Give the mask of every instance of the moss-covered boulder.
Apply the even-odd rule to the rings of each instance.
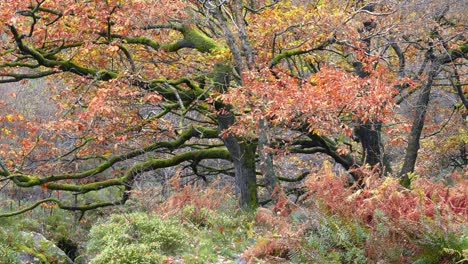
[[[73,264],[74,262],[58,247],[54,243],[50,241],[41,234],[36,232],[25,232],[23,231],[19,232],[14,230],[4,229],[0,229],[0,263],[16,264],[23,263],[41,263]]]
[[[15,246],[14,245],[17,263],[48,263],[73,264],[74,262],[58,247],[52,242],[46,239],[42,234],[34,232],[19,232],[19,238],[20,238]]]

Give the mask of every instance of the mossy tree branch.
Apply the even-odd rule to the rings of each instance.
[[[326,40],[316,47],[309,49],[304,50],[302,49],[296,49],[288,50],[284,51],[277,55],[273,57],[272,61],[270,63],[269,67],[272,68],[279,64],[283,59],[289,58],[291,57],[309,53],[316,51],[323,50],[330,45],[336,43],[336,39],[334,36]]]
[[[217,130],[196,126],[191,126],[180,134],[176,140],[172,141],[167,141],[157,142],[141,149],[139,149],[123,154],[114,156],[92,169],[87,170],[83,172],[71,174],[54,175],[42,178],[36,175],[14,174],[10,174],[5,171],[1,172],[0,175],[7,176],[15,182],[19,187],[29,187],[48,184],[48,187],[55,189],[59,189],[64,186],[68,186],[63,184],[57,185],[51,184],[49,183],[64,180],[73,180],[82,179],[100,174],[110,168],[117,163],[131,159],[156,150],[164,148],[172,151],[184,144],[187,141],[193,137],[212,138],[217,138],[218,134]],[[102,182],[101,187],[111,186],[118,182],[108,180],[110,181]],[[98,188],[90,185],[84,189],[88,190]],[[76,186],[71,188],[76,189]]]
[[[112,206],[118,205],[121,204],[121,201],[117,201],[113,203],[109,202],[105,203],[97,203],[79,206],[68,206],[64,204],[61,200],[54,198],[46,198],[48,199],[44,199],[37,201],[33,204],[22,209],[16,211],[5,213],[0,213],[0,218],[9,217],[19,215],[32,210],[39,206],[43,204],[49,203],[53,203],[61,209],[73,211],[78,211],[85,212],[91,210]]]
[[[61,209],[77,211],[86,211],[104,207],[122,204],[128,199],[128,191],[131,189],[135,176],[141,173],[162,168],[172,167],[186,161],[199,161],[207,159],[221,159],[230,160],[229,152],[223,147],[218,148],[214,148],[195,151],[191,151],[178,154],[170,158],[164,159],[150,159],[144,162],[138,163],[130,168],[123,176],[117,178],[80,185],[81,184],[70,184],[50,183],[46,185],[47,189],[53,190],[72,191],[81,193],[91,191],[98,190],[113,186],[126,186],[126,193],[121,201],[116,202],[98,203],[81,206],[65,206],[61,200],[55,198],[51,198],[40,200],[29,206],[20,210],[13,212],[0,214],[0,218],[18,215],[31,210],[44,203],[54,203]]]

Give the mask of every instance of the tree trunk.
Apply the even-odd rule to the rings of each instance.
[[[266,120],[260,118],[259,122],[259,126],[258,151],[260,162],[260,169],[265,179],[265,185],[271,197],[276,189],[277,179],[273,163],[273,156],[271,152],[268,148],[269,148],[268,132],[269,127]]]
[[[380,173],[384,172],[383,162],[381,148],[381,122],[372,123],[367,121],[365,121],[355,128],[355,132],[362,146],[362,160],[363,164],[368,164],[372,167],[376,165],[380,165]],[[353,67],[357,76],[364,78],[368,77],[371,74],[364,69],[362,61],[353,62]],[[370,32],[374,30],[377,25],[374,21],[371,20],[363,22],[363,28],[359,29],[365,32]],[[361,40],[365,46],[365,50],[367,54],[371,54],[371,45],[372,37],[367,37]],[[375,10],[376,5],[371,3],[362,7],[362,9],[372,12]],[[360,119],[359,122],[363,122]]]
[[[244,208],[251,209],[258,207],[255,156],[256,149],[254,144],[250,144],[245,140],[239,139],[234,135],[229,134],[221,139],[229,152],[233,162],[235,174],[235,184],[236,194],[239,200],[240,206]],[[215,88],[218,92],[225,92],[229,87],[231,76],[232,68],[230,65],[223,63],[218,63],[214,66],[213,73],[213,80]],[[220,133],[233,125],[235,121],[235,118],[229,105],[225,105],[221,102],[217,102],[215,105],[217,110],[219,113],[217,117],[218,121],[218,128]]]
[[[414,172],[415,164],[417,159],[418,153],[420,146],[420,139],[424,124],[427,108],[429,102],[431,89],[434,79],[438,73],[440,68],[440,64],[437,61],[431,60],[430,68],[427,81],[423,86],[421,93],[418,100],[414,118],[412,125],[411,130],[409,137],[403,166],[400,172],[401,184],[406,187],[410,187],[410,179],[408,173]]]
[[[216,90],[222,93],[228,90],[233,69],[232,65],[237,72],[238,76],[242,76],[243,71],[253,67],[253,50],[247,37],[242,9],[243,5],[243,1],[234,1],[232,10],[237,23],[235,25],[238,31],[238,39],[232,31],[228,21],[232,20],[230,14],[228,19],[224,14],[222,8],[217,8],[214,14],[217,18],[224,33],[226,42],[230,49],[234,63],[230,64],[226,61],[215,65],[213,78]],[[256,149],[255,145],[238,138],[234,135],[228,135],[222,139],[229,152],[234,164],[236,192],[238,196],[241,208],[256,208],[258,205],[256,175],[255,160],[255,155]],[[234,124],[235,119],[230,106],[220,102],[215,108],[224,114],[218,114],[218,125],[220,132],[228,128]],[[245,64],[243,58],[247,59],[247,64]]]
[[[361,143],[363,151],[362,158],[363,164],[368,164],[372,167],[376,165],[382,166],[381,137],[380,138],[381,123],[369,123],[367,122],[356,127],[355,132],[358,138]]]
[[[233,135],[229,135],[223,139],[224,143],[228,150],[233,161],[235,174],[235,184],[236,194],[239,200],[240,206],[247,209],[253,209],[258,206],[257,189],[255,159],[255,145],[248,143],[245,141],[242,142]],[[218,123],[220,131],[222,131],[230,127],[234,122],[234,116],[231,112],[223,115],[218,115]]]
[[[381,134],[381,130],[382,122],[376,122],[374,123],[366,121],[364,122],[360,120],[359,121],[361,124],[354,128],[354,132],[357,137],[361,143],[363,152],[362,156],[362,160],[363,164],[368,164],[372,167],[376,165],[380,165],[380,173],[383,174],[384,170],[381,147],[382,147]],[[366,78],[369,74],[368,72],[364,71],[362,65],[361,61],[353,63],[353,65],[356,74],[361,78]]]

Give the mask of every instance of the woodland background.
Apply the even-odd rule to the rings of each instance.
[[[459,0],[302,1],[182,0],[142,0],[18,1],[0,1],[0,263],[257,263],[463,263],[468,260],[467,195],[468,147],[467,24],[468,2]]]

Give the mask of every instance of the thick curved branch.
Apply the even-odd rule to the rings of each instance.
[[[307,177],[310,173],[310,171],[305,171],[298,176],[294,178],[281,177],[277,177],[278,180],[285,182],[297,182],[301,181]]]
[[[24,79],[37,79],[52,75],[57,73],[57,71],[53,70],[49,70],[51,71],[46,71],[31,73],[24,74],[14,73],[0,73],[0,77],[7,77],[5,78],[0,78],[0,83],[9,83],[16,82],[20,81]]]
[[[197,50],[203,53],[207,53],[211,52],[216,49],[220,49],[225,48],[214,40],[201,31],[196,28],[195,26],[187,24],[179,25],[172,24],[166,26],[162,25],[155,25],[146,27],[145,29],[171,28],[180,32],[183,36],[183,38],[170,44],[162,45],[151,40],[145,37],[126,37],[121,35],[115,34],[109,35],[114,38],[122,39],[124,43],[133,44],[140,44],[151,47],[155,50],[163,49],[163,50],[171,52],[175,52],[183,48],[192,48]],[[102,36],[108,36],[103,32],[99,34]]]
[[[127,48],[126,48],[122,45],[118,45],[119,49],[123,52],[129,63],[131,67],[131,70],[134,74],[136,71],[136,66],[132,57],[130,53]]]
[[[5,175],[11,177],[15,184],[21,187],[29,187],[46,184],[48,188],[53,189],[60,190],[61,187],[71,191],[83,191],[75,185],[57,184],[51,184],[54,182],[62,180],[81,179],[96,175],[103,172],[119,162],[131,159],[144,154],[150,152],[163,148],[173,150],[180,146],[193,137],[214,138],[218,138],[218,131],[214,129],[209,129],[202,127],[191,127],[182,132],[176,140],[172,141],[157,142],[144,148],[120,155],[115,156],[104,162],[92,169],[80,173],[49,176],[42,178],[32,175],[19,174]],[[83,190],[92,190],[99,189],[99,186],[104,187],[121,184],[118,180],[114,179],[103,182],[98,186],[94,186],[94,183],[83,186]]]
[[[321,43],[319,46],[309,49],[306,50],[296,49],[284,51],[281,53],[275,56],[270,63],[269,68],[273,68],[275,66],[280,63],[281,60],[289,58],[295,56],[309,53],[315,51],[322,50],[329,46],[330,45],[335,43],[336,42],[336,38],[334,36],[330,38]]]
[[[0,218],[18,215],[31,210],[44,203],[54,203],[60,208],[65,210],[80,211],[84,212],[90,210],[104,207],[117,205],[125,203],[129,196],[129,192],[136,176],[141,173],[158,169],[174,166],[186,161],[192,161],[197,162],[206,159],[221,159],[230,160],[230,155],[226,148],[214,148],[202,150],[181,153],[166,159],[150,159],[144,162],[135,165],[125,173],[122,177],[114,179],[98,182],[81,185],[69,184],[60,184],[50,183],[46,185],[46,188],[52,190],[57,190],[81,192],[81,193],[89,191],[102,189],[112,186],[120,186],[124,185],[127,188],[121,201],[116,202],[98,203],[81,206],[66,206],[60,200],[53,198],[43,199],[27,207],[17,211],[8,213],[0,214]]]
[[[361,13],[365,13],[374,16],[388,16],[397,12],[399,10],[396,8],[388,12],[374,12],[377,2],[370,2],[368,3],[356,11],[348,18],[342,23],[345,24],[352,20],[355,16]]]
[[[131,187],[136,176],[144,172],[175,166],[186,161],[198,161],[206,159],[222,159],[229,160],[230,158],[229,153],[226,148],[222,147],[218,148],[214,148],[202,150],[185,152],[178,154],[166,159],[152,159],[136,164],[126,171],[122,177],[82,185],[78,184],[70,184],[48,183],[45,187],[51,190],[58,190],[80,192],[80,193],[85,192],[94,191],[113,186],[119,186],[124,185],[127,191],[131,190]],[[126,200],[125,196],[122,200]]]
[[[455,81],[450,78],[449,79],[451,83],[451,84],[457,93],[462,102],[465,107],[466,110],[468,110],[468,100],[466,96],[464,95],[461,82],[460,80],[460,76],[456,68],[455,67],[454,72]]]
[[[121,204],[121,201],[117,201],[113,203],[109,202],[105,203],[97,203],[80,206],[70,206],[64,205],[62,201],[58,199],[54,198],[48,198],[46,199],[40,200],[31,205],[19,210],[12,212],[4,213],[0,213],[0,218],[9,217],[19,215],[32,210],[44,203],[53,203],[55,204],[61,209],[73,211],[79,211],[84,212],[101,208],[118,205]]]
[[[445,55],[438,57],[437,57],[436,61],[437,60],[439,64],[443,64],[450,63],[460,58],[468,59],[467,54],[468,56],[468,43],[465,43],[461,45],[456,49],[449,50]]]
[[[406,63],[404,54],[400,47],[396,42],[392,42],[390,45],[393,49],[397,55],[399,60],[399,63],[398,76],[400,79],[405,77],[405,71]]]
[[[20,51],[31,56],[36,60],[39,64],[48,68],[52,68],[57,69],[56,73],[62,71],[71,72],[81,76],[95,76],[99,77],[99,80],[104,80],[104,81],[116,78],[117,77],[117,73],[111,71],[105,70],[100,71],[95,69],[89,68],[84,67],[76,64],[71,61],[67,61],[55,59],[50,59],[45,56],[39,51],[24,44],[22,39],[15,27],[9,26],[17,45]]]

